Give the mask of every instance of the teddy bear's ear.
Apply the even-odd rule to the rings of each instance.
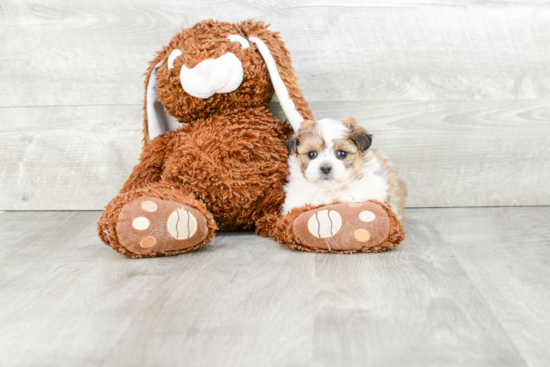
[[[251,42],[255,43],[267,66],[271,80],[281,106],[294,130],[298,131],[302,122],[306,119],[314,119],[312,112],[304,98],[297,83],[296,77],[291,62],[290,54],[278,34],[270,31],[265,28],[255,34],[251,34],[249,38]]]
[[[144,127],[144,139],[145,143],[166,132],[177,128],[181,125],[175,117],[169,116],[157,98],[157,71],[162,64],[162,60],[149,69],[149,73],[146,79],[146,85],[144,109],[145,114]]]

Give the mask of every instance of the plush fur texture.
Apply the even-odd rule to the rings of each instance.
[[[245,38],[258,37],[269,47],[290,96],[300,114],[306,119],[312,119],[313,115],[302,95],[295,78],[289,53],[277,33],[270,31],[264,23],[252,21],[233,24],[208,20],[180,32],[157,55],[150,63],[145,83],[146,90],[154,66],[162,62],[157,72],[157,98],[167,112],[181,123],[181,127],[149,140],[146,101],[144,105],[144,145],[140,159],[117,197],[107,206],[98,224],[100,239],[122,254],[133,257],[144,257],[129,252],[120,244],[116,232],[116,223],[122,207],[131,199],[143,195],[169,199],[196,208],[207,218],[211,232],[197,247],[211,240],[215,228],[223,230],[252,229],[259,220],[258,231],[262,231],[262,218],[279,213],[284,199],[283,185],[288,173],[287,152],[284,141],[292,131],[290,125],[280,122],[267,111],[274,93],[267,67],[255,44],[243,49],[241,45],[228,39],[228,35],[239,35]],[[202,61],[221,57],[228,52],[233,53],[243,65],[243,81],[234,92],[215,94],[206,99],[190,96],[182,87],[179,74],[182,67],[193,68]],[[169,64],[168,59],[173,50],[181,50],[181,55],[171,59]]]
[[[263,236],[276,236],[279,240],[288,239],[288,247],[307,250],[307,245],[300,244],[288,233],[291,217],[279,217],[284,198],[283,186],[288,172],[288,156],[284,142],[292,132],[289,124],[280,122],[268,112],[269,103],[275,93],[268,69],[256,45],[251,42],[248,47],[243,47],[244,42],[233,42],[228,36],[235,35],[246,39],[257,37],[269,48],[281,78],[292,101],[301,118],[312,120],[313,115],[297,84],[289,53],[276,32],[270,31],[264,23],[251,20],[236,24],[207,20],[180,32],[162,49],[150,63],[146,74],[144,112],[144,143],[140,159],[118,195],[107,206],[98,223],[99,237],[108,245],[123,255],[135,258],[172,255],[196,249],[208,243],[213,237],[215,230],[236,230],[256,227],[256,232]],[[199,211],[207,219],[208,235],[193,247],[169,252],[154,252],[144,255],[131,252],[120,243],[117,233],[117,222],[123,206],[143,196],[154,197],[190,206]],[[180,74],[182,67],[190,70],[205,60],[216,60],[230,52],[237,57],[243,68],[242,82],[235,91],[231,89],[202,98],[192,96],[183,89]],[[168,114],[177,119],[181,126],[150,139],[147,112],[147,88],[156,66],[156,98]],[[208,70],[199,70],[198,75],[207,74]]]
[[[168,46],[163,47],[149,64],[145,81],[145,89],[147,87],[152,70],[159,62],[164,61],[157,72],[158,99],[170,115],[176,117],[180,123],[194,124],[197,120],[253,108],[267,108],[273,96],[274,91],[266,65],[256,46],[250,42],[250,47],[243,49],[241,45],[227,38],[231,35],[239,35],[247,39],[252,36],[260,38],[269,48],[292,100],[300,114],[306,119],[312,119],[313,115],[298,86],[291,62],[290,54],[277,32],[270,31],[265,23],[249,20],[236,24],[206,20],[198,23],[191,28],[185,29],[172,38]],[[244,76],[238,89],[231,93],[215,94],[207,99],[193,97],[185,92],[181,84],[179,74],[182,66],[191,69],[204,60],[218,58],[229,52],[233,53],[242,63]],[[170,54],[175,49],[181,50],[183,54],[174,60],[173,68],[170,69],[167,61]],[[148,127],[146,117],[144,123],[144,141],[148,143]],[[146,112],[146,100],[143,111]]]
[[[281,214],[287,214],[291,209],[309,204],[316,206],[332,204],[338,202],[362,202],[370,200],[376,200],[392,206],[398,217],[403,213],[407,192],[404,182],[399,179],[394,168],[384,154],[371,147],[372,135],[362,128],[352,119],[340,121],[329,118],[317,121],[305,121],[298,133],[288,140],[290,174],[285,188],[286,198]]]

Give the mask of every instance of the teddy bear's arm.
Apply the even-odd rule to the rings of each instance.
[[[168,148],[169,142],[172,139],[173,133],[169,132],[154,139],[148,144],[144,146],[141,154],[139,163],[133,168],[132,172],[120,191],[121,194],[131,190],[147,186],[148,185],[160,181],[164,162]]]

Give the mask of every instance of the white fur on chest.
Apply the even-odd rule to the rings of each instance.
[[[286,197],[282,210],[283,215],[287,213],[293,208],[309,204],[317,206],[322,205],[328,205],[337,202],[361,202],[369,200],[377,200],[383,202],[387,201],[389,185],[381,174],[381,165],[375,156],[364,164],[358,176],[360,179],[349,182],[336,188],[324,188],[317,184],[308,182],[301,173],[299,165],[295,156],[291,156],[289,159],[290,174],[288,178],[288,182],[285,186]]]

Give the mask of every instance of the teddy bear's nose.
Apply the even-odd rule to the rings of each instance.
[[[242,63],[235,54],[229,52],[215,59],[207,59],[197,64],[192,70],[183,65],[180,72],[180,81],[184,91],[194,97],[205,99],[217,93],[229,93],[235,90],[239,87],[243,80],[244,73]]]
[[[211,59],[203,61],[202,62],[195,66],[194,71],[204,79],[208,79],[210,75],[211,75],[215,68],[216,64],[215,60],[209,60]]]

